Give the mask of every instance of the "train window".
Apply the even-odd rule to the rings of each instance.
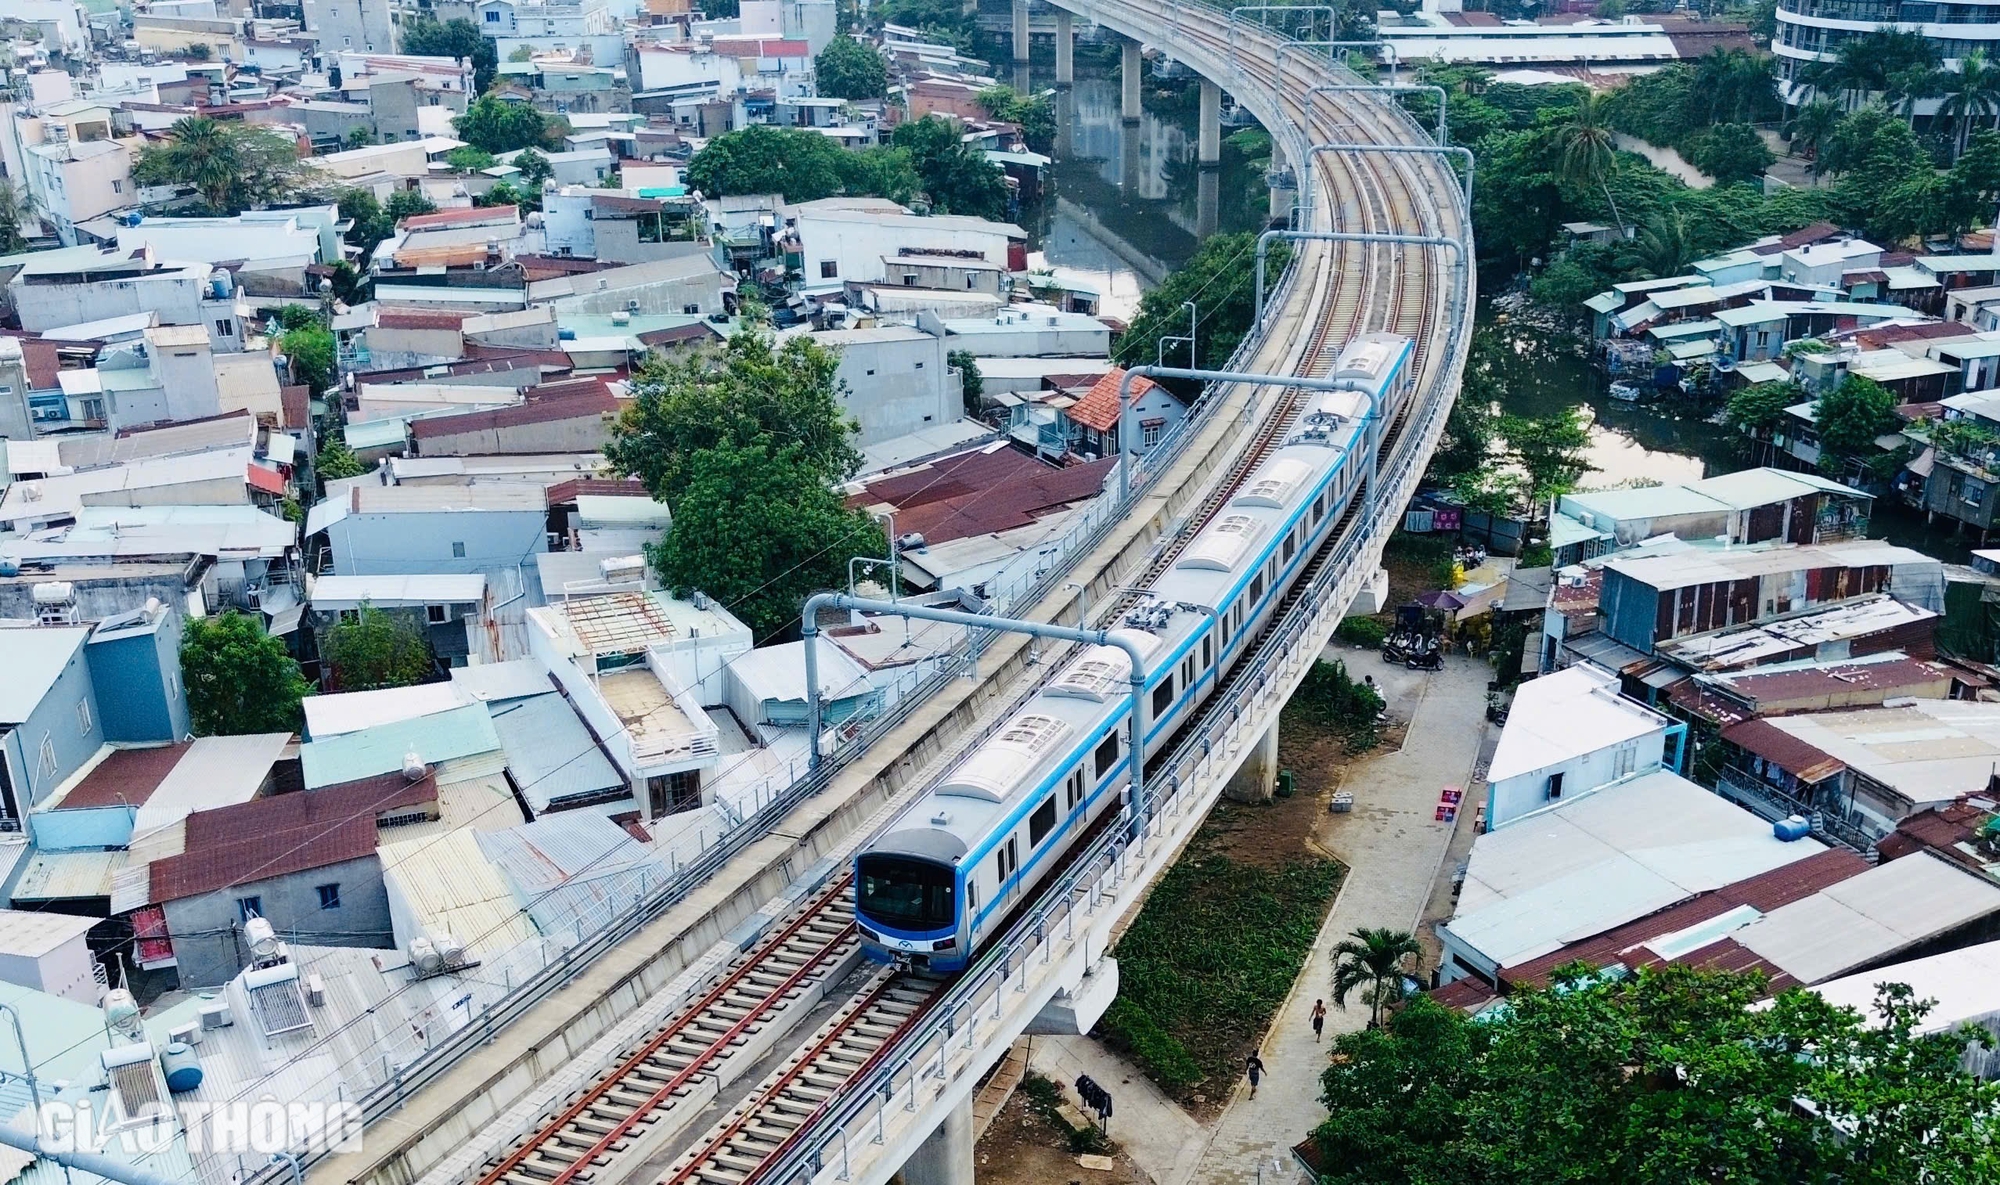
[[[1292,559],[1295,552],[1295,540],[1293,536],[1288,535],[1284,542],[1283,549],[1283,560],[1288,564]]]
[[[1029,823],[1029,835],[1031,847],[1040,844],[1055,825],[1057,814],[1055,798],[1052,794],[1031,815]]]
[[[1106,738],[1095,751],[1095,777],[1101,781],[1117,761],[1120,749],[1118,736],[1114,733]]]
[[[1182,668],[1181,681],[1183,687],[1191,687],[1195,680],[1195,659],[1191,656],[1184,661]]]
[[[954,921],[952,868],[928,862],[891,855],[865,854],[859,860],[858,910],[865,916],[887,924],[921,932],[949,926]]]
[[[1066,786],[1067,794],[1066,805],[1068,809],[1074,810],[1084,799],[1083,789],[1084,775],[1080,769],[1071,774],[1066,780]]]
[[[1251,583],[1249,587],[1248,599],[1253,604],[1262,599],[1265,581],[1261,572]]]
[[[976,913],[979,902],[979,897],[975,870],[968,875],[966,885],[967,913]]]
[[[1003,893],[1007,881],[1018,868],[1017,842],[1013,837],[1009,837],[996,853],[996,870]]]
[[[1201,657],[1201,667],[1205,670],[1212,664],[1212,636],[1204,636],[1202,640]]]
[[[1170,712],[1173,703],[1174,685],[1173,677],[1170,675],[1154,689],[1151,704],[1152,719],[1157,720]]]

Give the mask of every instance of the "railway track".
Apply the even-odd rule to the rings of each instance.
[[[843,979],[859,959],[859,938],[849,894],[851,875],[840,877],[817,893],[723,973],[697,999],[478,1178],[480,1185],[598,1185],[619,1179],[688,1128],[727,1082],[740,1077],[811,1008],[823,992]]]
[[[849,1082],[869,1070],[898,1037],[924,1015],[944,981],[884,967],[784,1065],[767,1077],[743,1103],[676,1161],[659,1185],[740,1185],[753,1179],[826,1109]]]
[[[681,1140],[727,1081],[735,1081],[855,965],[859,943],[844,877],[816,895],[721,976],[701,997],[477,1179],[480,1185],[613,1185]],[[938,981],[884,968],[720,1121],[675,1158],[661,1185],[747,1185],[919,1019],[938,994]],[[1417,388],[1431,390],[1439,366],[1453,363],[1435,350],[1445,301],[1437,249],[1313,242],[1296,244],[1301,277],[1315,289],[1313,318],[1257,356],[1265,369],[1322,377],[1346,340],[1365,331],[1399,332],[1414,337]],[[1442,209],[1434,199],[1445,168],[1407,156],[1324,153],[1312,160],[1329,224],[1347,210],[1359,215],[1341,229],[1457,234],[1463,228],[1455,202]],[[1288,434],[1307,398],[1297,387],[1281,387],[1244,448],[1134,583],[1165,570]],[[1317,104],[1307,140],[1395,141],[1403,135],[1381,107]],[[1307,115],[1293,72],[1250,61],[1244,67],[1252,82],[1270,88],[1295,123]],[[1283,602],[1277,621],[1358,524],[1358,497]],[[1383,474],[1416,444],[1404,438],[1408,406],[1385,431],[1378,458]],[[932,769],[962,756],[986,737],[980,729],[929,762]],[[1215,35],[1189,33],[1225,58],[1226,48]],[[1062,654],[1047,661],[1043,682],[1062,666]],[[1123,598],[1113,598],[1101,612],[1118,613]],[[1016,699],[995,718],[1011,716]]]

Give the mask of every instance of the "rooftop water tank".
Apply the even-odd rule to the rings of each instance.
[[[1792,842],[1808,836],[1811,830],[1810,824],[1801,816],[1793,815],[1773,823],[1773,832],[1776,838],[1785,842]]]
[[[203,1072],[198,1055],[192,1046],[184,1042],[174,1042],[167,1045],[160,1055],[161,1066],[169,1092],[180,1093],[197,1089],[203,1080]]]

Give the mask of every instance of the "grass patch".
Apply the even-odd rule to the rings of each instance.
[[[1322,660],[1314,663],[1284,709],[1285,723],[1338,734],[1344,739],[1348,753],[1362,753],[1379,745],[1379,719],[1385,705],[1379,693],[1349,674],[1343,662]]]
[[[1335,862],[1300,855],[1269,869],[1231,858],[1216,851],[1216,817],[1211,816],[1182,859],[1161,879],[1115,952],[1120,964],[1120,993],[1101,1023],[1104,1037],[1131,1057],[1166,1091],[1184,1099],[1204,1084],[1221,1091],[1241,1072],[1241,1055],[1261,1037],[1304,963],[1344,870]],[[1219,804],[1218,814],[1233,808]]]
[[[1030,1110],[1059,1132],[1066,1132],[1070,1152],[1081,1154],[1101,1154],[1110,1151],[1110,1139],[1100,1128],[1087,1125],[1081,1130],[1072,1127],[1059,1111],[1065,1100],[1061,1087],[1052,1080],[1031,1069],[1025,1072],[1019,1088]]]

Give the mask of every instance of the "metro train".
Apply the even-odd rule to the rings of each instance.
[[[1087,646],[983,743],[948,770],[856,854],[853,880],[857,918],[867,956],[881,963],[901,959],[938,974],[960,972],[1103,815],[1122,803],[1129,778],[1130,657],[1121,646]],[[1360,490],[1381,437],[1411,393],[1413,342],[1406,336],[1381,333],[1358,336],[1342,350],[1329,377],[1346,383],[1340,390],[1312,393],[1288,434],[1112,628],[1145,656],[1145,756],[1159,752],[1241,658]]]

